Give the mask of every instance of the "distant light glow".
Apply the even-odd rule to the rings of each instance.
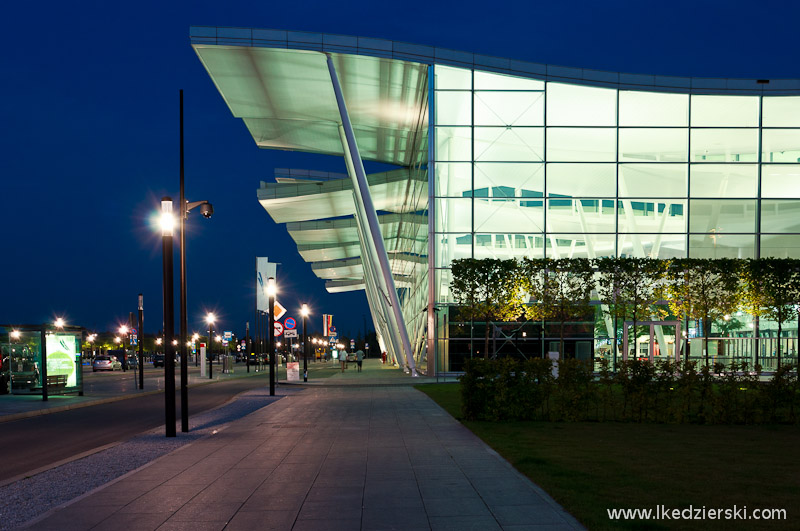
[[[10,337],[13,339],[19,339],[21,336],[21,334],[19,330],[12,330],[10,333]]]
[[[60,317],[55,320],[54,325],[59,328],[63,328],[65,326],[65,322],[64,319]]]

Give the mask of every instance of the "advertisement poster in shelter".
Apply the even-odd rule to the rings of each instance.
[[[77,341],[75,336],[71,334],[47,334],[46,339],[47,375],[49,376],[65,375],[67,377],[66,386],[71,387],[77,386],[76,359],[78,352]]]

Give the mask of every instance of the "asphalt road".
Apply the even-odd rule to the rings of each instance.
[[[91,406],[4,423],[0,427],[0,447],[4,456],[3,464],[0,468],[0,482],[108,444],[126,440],[145,431],[164,426],[165,399],[163,393],[157,393],[106,404]],[[190,414],[205,411],[223,404],[241,392],[268,385],[263,377],[235,379],[189,388],[189,402]],[[180,432],[180,389],[176,385],[177,429]]]

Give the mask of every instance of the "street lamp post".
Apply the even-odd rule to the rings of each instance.
[[[173,266],[173,241],[174,219],[172,213],[172,201],[170,197],[163,197],[162,202],[162,216],[161,220],[162,228],[163,280],[164,333],[165,339],[165,418],[167,437],[176,437],[176,416],[174,367],[174,346],[170,347],[168,340],[174,337],[174,298],[173,279],[174,275]]]
[[[275,396],[276,365],[274,323],[274,312],[276,288],[274,277],[269,277],[267,290],[268,298],[268,314],[269,314],[267,330],[269,355],[270,357],[270,396]]]
[[[119,329],[120,339],[120,343],[122,351],[122,361],[121,359],[123,373],[126,369],[127,362],[126,364],[126,346],[125,339],[127,335],[129,330],[127,326],[121,325]]]
[[[143,390],[144,386],[143,342],[144,342],[143,321],[143,295],[139,293],[138,298],[138,357],[139,379],[139,388]]]
[[[208,313],[206,317],[206,321],[208,325],[208,341],[206,357],[206,361],[208,365],[209,373],[209,379],[213,379],[212,378],[213,349],[212,351],[213,343],[213,326],[215,322],[215,315],[212,313]]]
[[[307,323],[308,319],[309,311],[307,304],[303,304],[301,311],[301,314],[303,318],[303,338],[302,336],[303,344],[303,381],[307,383],[307,356],[308,348],[307,327]]]

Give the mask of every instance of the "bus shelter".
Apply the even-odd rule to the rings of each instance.
[[[78,327],[43,325],[0,325],[0,394],[31,395],[41,395],[44,401],[51,395],[74,394],[83,395],[83,385],[80,348],[83,329]]]

